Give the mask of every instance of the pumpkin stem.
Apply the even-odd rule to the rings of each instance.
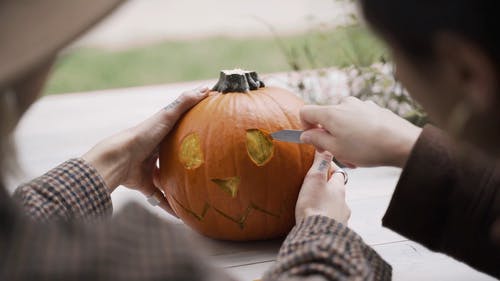
[[[220,77],[217,83],[211,90],[216,91],[223,93],[235,92],[246,93],[252,90],[256,90],[262,87],[265,87],[264,83],[259,79],[258,74],[254,71],[248,71],[240,69],[236,69],[232,70],[222,70],[220,73]]]

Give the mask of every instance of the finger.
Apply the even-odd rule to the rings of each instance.
[[[344,183],[344,178],[342,174],[338,173],[334,173],[327,183],[327,188],[333,191],[341,200],[345,200],[346,196],[346,187]]]
[[[207,97],[209,92],[207,87],[206,87],[185,92],[178,97],[178,98],[163,109],[144,121],[133,129],[133,134],[141,137],[141,140],[148,141],[142,145],[149,147],[154,147],[168,134],[182,114],[202,100]]]
[[[341,104],[346,97],[344,96],[338,95],[336,95],[331,98],[329,103],[332,105],[336,105]]]
[[[334,137],[328,132],[323,129],[312,129],[305,131],[301,134],[300,139],[303,143],[314,145],[317,150],[324,151],[328,151],[335,154],[334,148],[333,150],[334,144]]]
[[[146,130],[152,126],[164,125],[163,126],[171,128],[180,117],[188,110],[195,105],[208,96],[208,90],[207,86],[202,88],[196,89],[184,92],[177,98],[172,102],[156,114],[144,122],[143,123]]]
[[[160,170],[156,164],[156,160],[155,160],[153,169],[152,174],[153,179],[152,180],[153,185],[155,189],[154,188],[153,192],[156,192],[157,189],[160,192],[163,198],[160,201],[160,207],[172,215],[176,217],[178,217],[177,215],[171,206],[166,197],[161,186],[160,174]]]
[[[331,166],[330,167],[328,171],[328,175],[327,180],[329,181],[331,178],[333,174],[335,169]]]
[[[177,214],[175,212],[168,201],[162,190],[157,188],[153,186],[152,186],[142,193],[149,197],[153,196],[156,200],[160,201],[159,202],[158,206],[170,214],[178,218]]]
[[[325,126],[323,125],[328,124],[333,120],[328,120],[330,119],[329,115],[329,111],[330,107],[325,106],[311,105],[305,105],[300,111],[300,118],[304,129],[308,129],[318,127],[318,125]]]
[[[369,106],[377,106],[375,102],[371,100],[365,100],[364,103]]]
[[[341,103],[346,104],[358,103],[363,102],[360,99],[352,96],[347,96],[342,99]]]
[[[331,169],[333,174],[331,179],[330,180],[330,181],[334,181],[338,179],[341,179],[343,184],[345,181],[344,175],[341,173],[334,173],[337,171],[341,169],[333,160],[330,164]],[[336,179],[333,179],[334,175]]]
[[[331,164],[332,174],[328,181],[328,186],[333,189],[339,191],[341,195],[345,198],[345,179],[343,174],[341,173],[335,173],[338,169],[342,169],[332,161]]]
[[[160,169],[156,167],[153,170],[153,183],[156,188],[161,188],[160,171]]]
[[[184,92],[176,99],[164,108],[153,117],[157,117],[160,120],[153,120],[158,122],[159,124],[163,124],[170,129],[181,116],[192,107],[208,96],[209,91],[207,87],[204,87]]]
[[[356,165],[349,162],[346,162],[342,161],[340,162],[348,168],[352,169],[356,169],[357,167]]]
[[[328,180],[330,180],[334,172],[340,168],[335,162],[335,157],[333,157],[331,162],[330,165],[328,175]]]
[[[208,95],[208,87],[201,87],[188,91],[184,92],[175,100],[162,110],[173,115],[176,115],[180,117],[183,113],[199,102],[203,99]]]
[[[320,152],[316,151],[315,154],[314,160],[311,169],[316,169],[316,170],[324,172],[327,171],[330,166],[330,162],[332,161],[333,157],[333,155],[331,153],[327,152]],[[327,165],[324,164],[325,161],[328,161]]]
[[[328,177],[328,173],[330,166],[330,161],[331,163],[333,157],[330,153],[326,152],[321,153],[316,151],[314,160],[312,165],[308,172],[304,181],[306,182],[306,181],[310,180],[315,181],[319,180],[325,182]]]

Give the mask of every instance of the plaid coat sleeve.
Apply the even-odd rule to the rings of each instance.
[[[104,181],[96,170],[82,159],[78,158],[69,160],[32,181],[22,185],[15,191],[14,196],[22,205],[26,214],[37,221],[66,220],[78,219],[83,220],[93,219],[112,216],[112,206],[111,199]]]
[[[130,205],[110,220],[88,220],[111,213],[111,202],[104,183],[96,171],[81,159],[74,159],[64,163],[37,179],[20,187],[15,193],[28,215],[37,222],[16,214],[16,228],[0,227],[0,262],[0,280],[231,280],[222,270],[214,269],[207,261],[208,257],[202,257],[192,242],[185,239],[182,231],[149,213],[137,205]],[[353,232],[343,225],[325,217],[315,216],[306,219],[296,226],[288,236],[281,249],[276,263],[266,275],[264,280],[377,280],[388,280],[391,275],[391,268]],[[83,218],[83,222],[74,218]]]
[[[102,280],[127,281],[138,280],[144,281],[153,280],[232,280],[230,276],[210,265],[209,259],[199,254],[200,250],[193,246],[193,242],[186,239],[183,231],[153,215],[137,205],[131,204],[110,220],[90,221],[85,222],[79,221],[70,222],[56,221],[41,223],[17,215],[15,227],[2,227],[0,231],[0,280],[68,280],[79,281],[90,280],[97,281]]]
[[[111,202],[107,189],[97,171],[81,159],[71,159],[38,178],[18,188],[15,194],[18,204],[13,204],[0,192],[0,258],[0,280],[173,280],[233,280],[230,276],[209,264],[208,257],[203,256],[193,242],[185,238],[185,233],[176,226],[168,223],[150,213],[138,205],[130,204],[112,218],[95,220],[111,214]]]
[[[296,226],[288,235],[280,250],[277,261],[264,277],[265,281],[274,280],[288,281],[295,280],[391,280],[392,270],[391,266],[387,263],[369,246],[365,244],[357,234],[342,224],[324,216],[313,216],[305,219]]]

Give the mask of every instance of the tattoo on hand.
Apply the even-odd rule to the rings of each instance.
[[[164,110],[168,111],[173,109],[178,105],[181,103],[179,99],[177,99],[171,103],[164,108]]]
[[[329,169],[330,167],[330,162],[326,160],[322,160],[318,167],[318,170],[322,172],[323,172]]]

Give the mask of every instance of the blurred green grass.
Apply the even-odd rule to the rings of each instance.
[[[45,94],[55,94],[165,83],[216,78],[221,69],[244,68],[264,73],[335,66],[342,67],[352,64],[364,65],[371,64],[385,54],[385,48],[364,27],[346,27],[322,32],[317,31],[299,35],[283,37],[253,38],[236,39],[219,37],[186,41],[169,41],[147,46],[115,51],[96,49],[76,49],[60,57],[55,66],[52,74],[45,89]]]

